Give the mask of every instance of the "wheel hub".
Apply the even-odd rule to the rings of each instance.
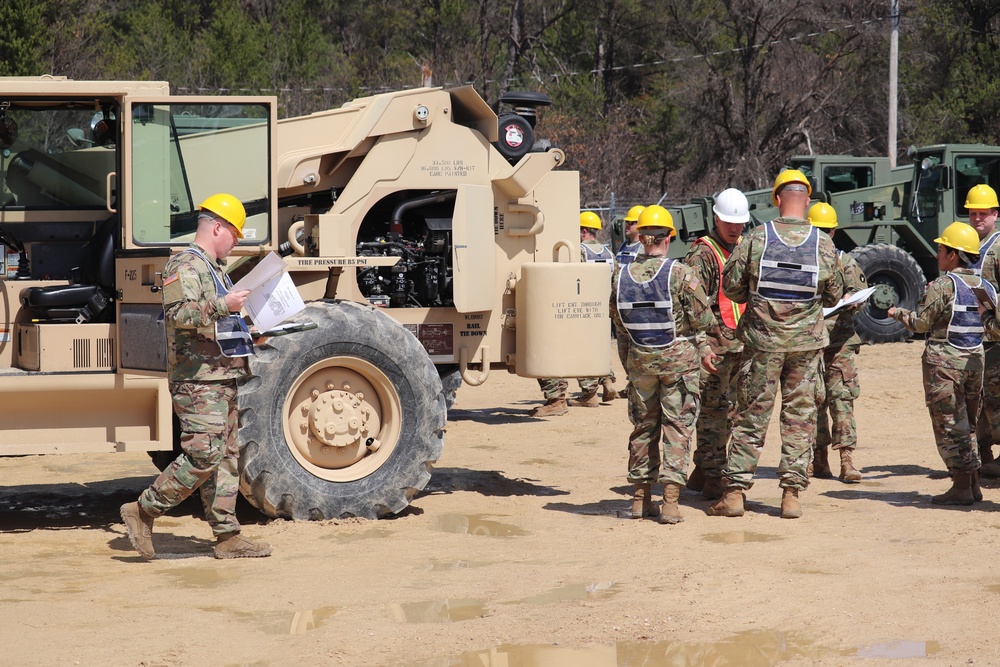
[[[880,309],[885,310],[896,305],[898,301],[898,297],[895,290],[889,284],[879,284],[877,288],[870,298],[872,305]]]
[[[364,391],[353,391],[349,382],[343,382],[339,385],[329,381],[322,387],[313,386],[298,404],[290,411],[288,424],[293,443],[303,457],[315,465],[327,469],[340,469],[351,465],[378,449],[379,443],[377,436],[381,427],[378,406],[369,402]]]

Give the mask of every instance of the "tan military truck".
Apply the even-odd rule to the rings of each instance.
[[[239,396],[242,492],[264,514],[291,518],[376,517],[400,512],[426,484],[442,448],[447,406],[461,381],[480,385],[495,368],[531,377],[604,375],[609,367],[608,321],[609,267],[578,262],[578,174],[559,170],[565,153],[534,137],[535,110],[548,100],[532,93],[512,94],[501,100],[514,110],[499,117],[472,88],[418,89],[357,99],[335,110],[279,121],[272,97],[173,97],[164,82],[81,82],[58,77],[0,78],[0,360],[0,455],[148,451],[161,466],[173,458],[177,435],[166,379],[166,344],[160,299],[161,272],[168,258],[193,239],[198,203],[215,192],[230,192],[244,203],[249,217],[228,271],[237,275],[272,251],[280,254],[307,308],[292,319],[319,326],[264,341],[251,362],[253,374]]]

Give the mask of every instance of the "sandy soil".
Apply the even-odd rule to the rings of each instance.
[[[497,373],[481,388],[463,387],[449,421],[444,453],[428,488],[403,515],[384,521],[268,522],[247,507],[241,513],[247,533],[273,542],[273,558],[216,562],[198,505],[188,504],[155,525],[158,560],[143,563],[131,551],[118,517],[118,506],[136,495],[156,474],[145,455],[0,458],[0,630],[3,665],[475,665],[479,666],[578,665],[589,667],[681,665],[1000,664],[995,607],[1000,587],[995,564],[1000,538],[1000,484],[985,489],[986,500],[969,509],[932,507],[928,497],[947,488],[921,392],[918,343],[865,347],[860,357],[863,395],[857,406],[864,483],[849,486],[834,480],[816,480],[803,496],[804,518],[793,522],[778,518],[776,423],[772,427],[745,518],[707,517],[707,501],[687,491],[681,500],[686,521],[674,527],[617,518],[628,505],[625,472],[628,425],[624,400],[542,421],[526,416],[539,399],[535,381]]]

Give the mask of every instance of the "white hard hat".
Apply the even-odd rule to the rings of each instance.
[[[723,191],[716,196],[713,211],[718,218],[724,222],[736,224],[744,224],[748,222],[750,217],[748,201],[744,194],[739,190],[734,188],[730,188]]]

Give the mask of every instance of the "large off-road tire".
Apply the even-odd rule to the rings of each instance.
[[[854,317],[856,331],[863,340],[874,343],[893,342],[905,340],[911,335],[900,322],[888,317],[888,308],[894,306],[912,310],[916,308],[926,288],[926,277],[919,265],[912,256],[899,247],[886,244],[874,244],[856,248],[850,253],[864,272],[869,286],[881,286],[879,290],[869,298],[868,303]]]
[[[409,331],[378,309],[351,302],[323,301],[309,305],[299,319],[311,319],[319,328],[273,338],[259,347],[251,363],[252,376],[240,390],[241,491],[250,502],[267,516],[314,520],[355,516],[371,519],[401,512],[430,479],[431,467],[442,451],[446,411],[441,379],[423,347]]]

